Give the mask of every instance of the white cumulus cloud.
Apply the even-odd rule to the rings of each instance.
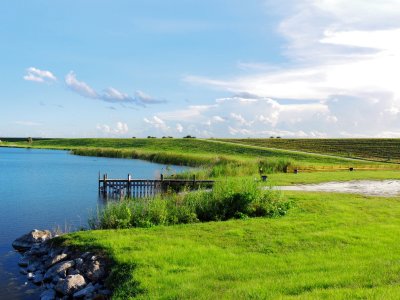
[[[118,122],[117,122],[115,126],[111,126],[107,124],[98,124],[96,127],[96,129],[103,133],[106,136],[115,136],[126,135],[129,131],[129,129],[128,124],[120,121]]]
[[[23,78],[24,80],[36,82],[40,83],[49,82],[53,82],[57,80],[56,76],[51,72],[46,70],[41,70],[37,68],[33,67],[31,67],[26,70],[26,74]]]

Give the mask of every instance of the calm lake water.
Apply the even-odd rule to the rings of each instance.
[[[19,149],[14,148],[0,148],[0,292],[0,299],[38,299],[38,289],[26,280],[25,276],[19,274],[17,263],[20,255],[14,251],[11,246],[12,241],[16,238],[32,229],[54,229],[59,226],[62,230],[87,226],[87,218],[102,202],[98,196],[98,172],[108,173],[109,178],[126,178],[128,173],[132,174],[133,178],[141,178],[150,179],[159,178],[160,173],[165,172],[167,166],[139,160],[104,158],[76,156],[70,154],[66,151]],[[173,166],[171,171],[180,172],[188,168]]]

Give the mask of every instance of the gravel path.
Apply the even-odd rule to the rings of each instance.
[[[280,190],[299,191],[308,191],[331,192],[346,193],[359,194],[371,196],[380,196],[391,197],[400,196],[400,180],[384,180],[380,181],[376,180],[353,180],[355,181],[339,182],[329,182],[317,184],[298,185],[288,186],[281,186],[275,187]]]

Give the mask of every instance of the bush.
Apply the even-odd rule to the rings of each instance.
[[[285,215],[287,211],[290,207],[290,203],[284,199],[279,191],[271,190],[262,190],[256,182],[251,180],[241,181],[228,180],[216,183],[212,191],[206,190],[201,190],[193,192],[186,192],[178,194],[174,193],[169,193],[152,198],[130,199],[125,199],[119,202],[111,202],[101,209],[96,215],[89,219],[89,226],[93,229],[130,228],[131,227],[149,227],[159,225],[169,225],[176,224],[226,220],[234,218],[261,217],[276,217]]]

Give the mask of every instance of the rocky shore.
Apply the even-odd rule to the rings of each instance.
[[[46,230],[33,230],[15,240],[12,245],[17,250],[21,252],[22,256],[19,262],[20,272],[28,277],[26,278],[38,286],[42,291],[40,295],[40,300],[71,299],[110,299],[112,292],[105,287],[104,283],[108,275],[109,263],[104,255],[88,252],[83,253],[73,249],[53,245],[51,232]]]

